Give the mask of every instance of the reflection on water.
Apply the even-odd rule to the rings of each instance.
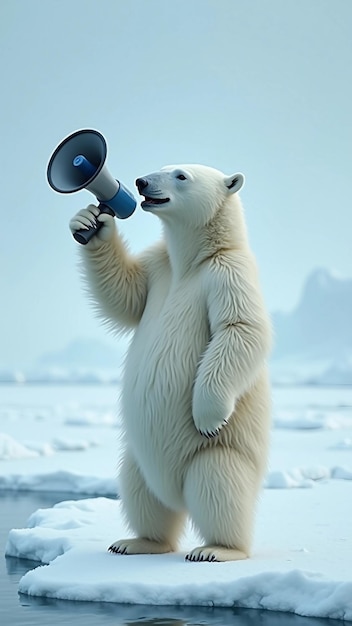
[[[0,625],[5,626],[33,626],[39,624],[47,626],[57,626],[62,624],[64,620],[68,623],[74,622],[78,626],[213,626],[342,626],[342,621],[302,617],[288,613],[232,608],[173,606],[121,605],[109,603],[64,601],[50,598],[19,595],[17,591],[19,579],[28,571],[38,566],[38,562],[7,557],[0,560]],[[8,533],[11,528],[24,526],[30,514],[38,508],[49,507],[59,501],[73,498],[72,494],[23,493],[19,494],[0,492],[0,541],[3,554]]]
[[[6,569],[8,576],[12,576],[17,578],[18,580],[26,573],[30,570],[34,569],[40,565],[37,561],[33,561],[28,559],[22,559],[10,557],[5,556],[5,563]]]

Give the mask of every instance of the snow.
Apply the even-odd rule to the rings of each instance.
[[[43,491],[78,494],[115,496],[117,489],[115,478],[102,478],[92,475],[82,474],[70,471],[62,470],[48,472],[41,472],[33,474],[18,474],[0,475],[0,489],[10,491]]]
[[[0,407],[0,482],[6,476],[6,489],[19,489],[19,483],[25,489],[45,489],[45,481],[51,481],[47,489],[52,490],[51,474],[59,472],[64,469],[66,473],[62,475],[61,485],[55,489],[75,493],[87,493],[81,490],[77,476],[92,476],[103,481],[112,481],[116,473],[116,459],[120,445],[120,429],[117,419],[118,409],[117,405],[118,389],[114,386],[64,386],[39,385],[10,385],[0,387],[1,398]],[[3,438],[2,433],[28,450],[29,454],[20,451],[4,454]],[[107,494],[116,493],[116,485],[114,491],[104,489],[96,492],[89,489],[88,494]],[[43,475],[40,484],[37,479],[38,475]]]
[[[8,460],[14,458],[32,458],[38,456],[38,453],[35,451],[30,449],[17,441],[12,437],[3,433],[0,433],[0,460]]]
[[[336,466],[338,467],[333,468],[332,473],[332,477],[336,479],[352,480],[352,470],[348,468],[344,467]]]
[[[335,443],[333,447],[332,445],[332,449],[341,450],[352,450],[352,439],[346,438],[342,440]]]
[[[351,510],[352,474],[352,388],[274,388],[274,421],[270,462],[257,513],[256,533],[252,558],[236,563],[189,563],[184,560],[184,551],[200,542],[189,525],[178,553],[165,555],[121,556],[108,553],[107,548],[113,540],[130,535],[122,518],[119,501],[114,498],[117,488],[115,477],[116,466],[121,449],[120,432],[116,402],[118,394],[113,386],[71,388],[43,386],[36,388],[10,386],[5,388],[0,405],[0,490],[43,490],[89,495],[89,499],[64,501],[49,509],[40,509],[32,514],[25,528],[10,530],[6,550],[7,555],[36,560],[46,564],[29,572],[21,579],[19,589],[23,593],[62,599],[144,604],[233,606],[293,612],[301,615],[352,620]]]
[[[331,477],[332,473],[327,467],[321,466],[312,466],[314,467],[299,468],[295,468],[285,471],[276,470],[269,473],[265,481],[264,486],[268,488],[287,488],[298,487],[309,488],[314,486],[314,481],[326,480]]]
[[[23,593],[72,600],[87,600],[144,604],[235,606],[297,612],[302,615],[352,619],[352,587],[350,559],[347,550],[350,527],[347,483],[342,482],[337,485],[321,485],[313,499],[307,491],[284,492],[265,491],[258,514],[258,530],[252,559],[235,563],[189,563],[184,560],[184,552],[198,541],[189,526],[179,553],[153,556],[119,556],[108,553],[106,547],[115,539],[129,534],[123,523],[119,501],[101,499],[62,502],[51,509],[36,511],[28,521],[28,529],[11,530],[6,551],[8,555],[21,556],[51,564],[28,572],[21,580],[19,590]],[[305,511],[298,521],[297,510]],[[282,509],[285,511],[285,524],[283,529]],[[341,519],[336,518],[336,511],[341,515]]]

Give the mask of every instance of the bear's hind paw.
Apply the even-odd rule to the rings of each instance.
[[[194,549],[190,552],[186,554],[185,559],[194,562],[201,562],[205,561],[212,562],[219,562],[243,560],[249,557],[243,552],[235,548],[229,548],[218,545],[204,545],[206,546],[201,546]]]
[[[116,541],[108,547],[108,551],[115,554],[127,555],[146,554],[159,554],[171,552],[172,550],[171,546],[166,542],[159,542],[150,540],[143,538],[133,538]]]

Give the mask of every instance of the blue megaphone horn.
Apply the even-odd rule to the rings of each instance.
[[[132,193],[119,181],[113,178],[105,164],[107,155],[107,144],[103,135],[95,130],[88,129],[77,131],[65,138],[56,148],[50,158],[47,168],[47,179],[51,188],[60,193],[72,193],[85,188],[95,195],[99,202],[100,213],[108,213],[113,216],[123,219],[130,217],[136,208],[136,201]],[[95,227],[75,232],[73,236],[80,243],[84,245],[95,235],[102,226],[102,222],[97,222]]]

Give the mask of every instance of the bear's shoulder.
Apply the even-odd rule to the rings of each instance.
[[[229,248],[220,249],[209,258],[205,269],[209,276],[216,280],[217,276],[231,277],[239,279],[247,279],[252,281],[257,279],[257,264],[254,255],[248,247],[243,249]]]

